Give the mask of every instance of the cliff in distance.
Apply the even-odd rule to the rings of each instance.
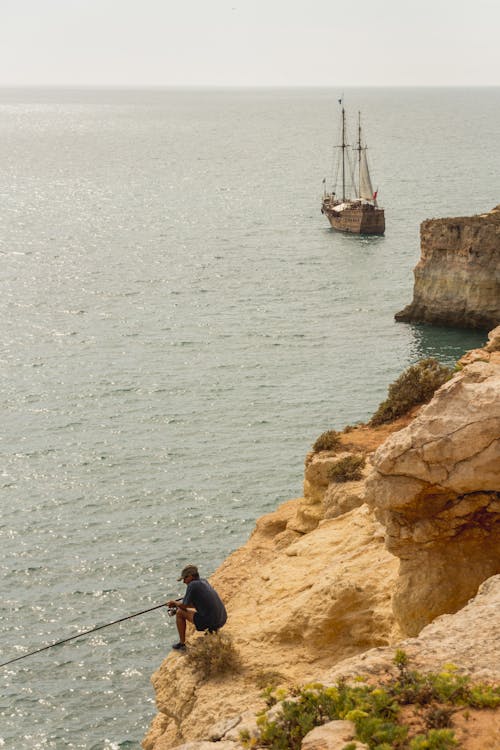
[[[313,681],[329,684],[339,676],[387,674],[396,647],[404,648],[420,669],[438,669],[452,661],[466,673],[488,680],[500,680],[500,644],[498,640],[498,611],[500,596],[500,327],[491,332],[487,346],[463,356],[459,371],[435,393],[431,401],[395,421],[379,427],[360,426],[343,431],[335,448],[313,451],[306,457],[304,497],[289,501],[258,521],[250,540],[226,560],[211,579],[227,604],[229,619],[222,633],[231,639],[240,659],[240,668],[225,676],[207,677],[189,657],[197,642],[217,637],[190,633],[187,654],[170,653],[153,677],[158,713],[143,743],[144,750],[164,750],[188,743],[191,750],[210,750],[216,740],[220,750],[235,750],[240,747],[240,730],[256,731],[255,714],[264,707],[262,690],[270,681],[286,687]],[[500,711],[490,711],[487,723],[474,715],[468,728],[463,726],[463,749],[500,748]],[[331,482],[332,468],[348,455],[363,456],[366,462],[360,478],[342,483]],[[344,748],[346,725],[342,721],[340,745],[318,741],[318,747]],[[314,748],[314,737],[303,741],[303,750]]]
[[[394,317],[399,321],[422,323],[489,330],[500,323],[500,205],[488,213],[476,216],[425,220],[421,225],[421,257],[414,271],[414,297],[412,302]]]

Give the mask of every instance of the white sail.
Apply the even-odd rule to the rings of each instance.
[[[362,148],[360,152],[359,177],[359,198],[367,200],[373,200],[374,193],[370,177],[366,154],[366,148]]]

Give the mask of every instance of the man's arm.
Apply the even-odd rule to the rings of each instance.
[[[166,603],[167,608],[168,607],[174,607],[185,611],[189,609],[195,609],[192,607],[190,607],[183,603],[181,599],[177,600],[171,600]]]

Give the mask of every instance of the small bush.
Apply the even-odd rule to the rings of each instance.
[[[449,750],[457,746],[457,741],[455,740],[453,731],[446,729],[430,730],[430,732],[426,735],[418,735],[410,742],[410,750]]]
[[[226,635],[218,633],[212,634],[208,633],[203,637],[197,638],[189,647],[187,651],[187,657],[189,661],[201,674],[203,678],[207,678],[232,673],[236,673],[240,671],[241,665],[239,656],[230,637]]]
[[[424,721],[426,726],[430,729],[440,729],[450,727],[452,724],[452,717],[457,709],[452,707],[446,707],[435,705],[430,707],[424,715]]]
[[[367,743],[369,747],[379,748],[381,744],[386,744],[390,747],[400,747],[402,743],[407,737],[408,731],[407,727],[379,717],[373,715],[365,717],[361,717],[354,721],[356,729],[356,737],[362,742]]]
[[[313,452],[317,453],[318,452],[327,450],[332,451],[337,450],[340,446],[341,442],[340,435],[337,431],[333,430],[329,430],[321,434],[316,440],[313,445]]]
[[[362,478],[362,470],[366,463],[364,455],[348,455],[343,458],[338,460],[330,469],[327,476],[329,481],[339,483],[358,480]]]
[[[413,406],[429,402],[435,391],[453,375],[453,370],[442,365],[432,357],[420,361],[403,372],[396,381],[389,386],[387,399],[381,403],[370,421],[370,426],[376,426],[390,422],[407,413]]]
[[[314,727],[336,719],[350,720],[355,724],[356,740],[363,742],[372,750],[450,750],[458,746],[453,730],[443,726],[450,724],[453,713],[468,705],[474,707],[481,702],[487,708],[497,707],[500,700],[500,686],[472,683],[469,677],[460,676],[457,669],[451,666],[439,673],[424,674],[410,668],[406,652],[397,650],[394,661],[398,669],[398,675],[385,680],[378,686],[348,683],[340,678],[334,686],[326,687],[316,684],[294,689],[288,698],[284,698],[283,691],[268,691],[267,707],[280,703],[270,716],[265,712],[257,718],[258,736],[254,737],[241,733],[241,743],[247,748],[262,747],[271,750],[300,750],[302,739]],[[412,737],[412,728],[400,707],[410,704],[424,720],[429,731]],[[423,716],[418,707],[424,703],[430,704]],[[348,743],[343,750],[353,747],[355,743]]]
[[[495,686],[479,684],[469,686],[467,703],[472,707],[480,709],[488,708],[493,709],[500,707],[500,686]]]

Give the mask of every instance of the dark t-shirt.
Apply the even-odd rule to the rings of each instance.
[[[183,602],[187,607],[194,607],[210,628],[217,629],[223,626],[227,619],[227,614],[223,603],[214,588],[204,579],[195,579],[188,584]]]

